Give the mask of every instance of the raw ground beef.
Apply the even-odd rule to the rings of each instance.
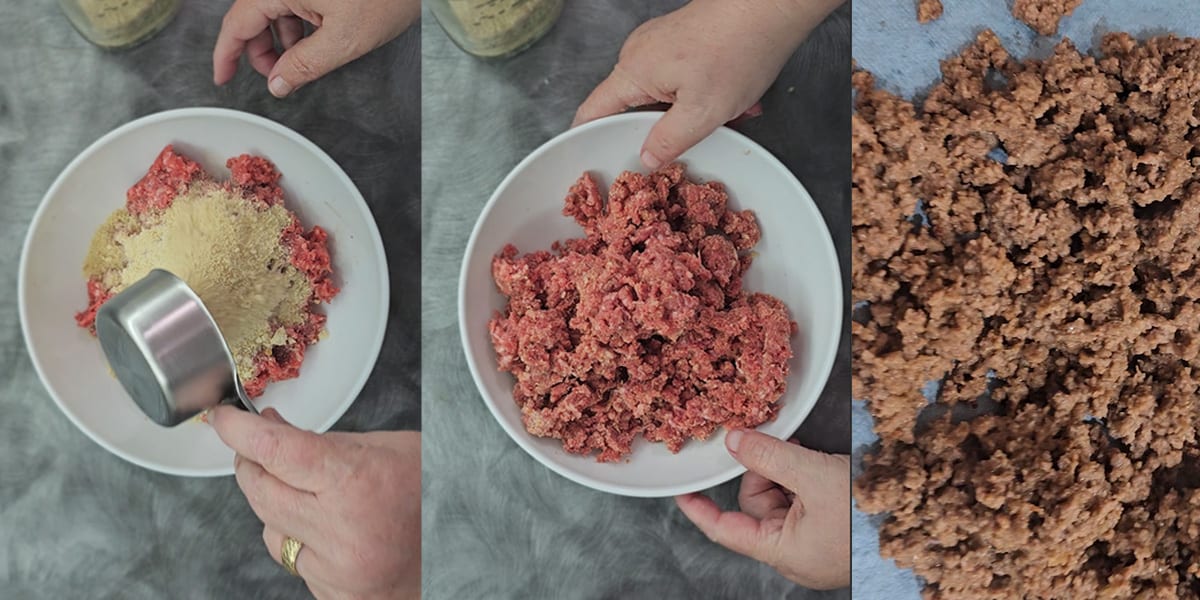
[[[741,278],[752,262],[749,252],[761,235],[753,213],[728,209],[725,188],[717,182],[698,184],[686,180],[683,165],[674,164],[648,175],[625,171],[612,185],[606,202],[591,175],[584,174],[566,196],[564,215],[574,217],[587,236],[555,243],[552,250],[522,255],[510,244],[492,261],[493,278],[509,304],[488,323],[500,369],[516,376],[513,394],[530,434],[561,439],[565,450],[581,454],[597,453],[600,461],[616,461],[629,454],[638,435],[678,452],[688,439],[705,439],[718,427],[751,429],[773,418],[788,377],[791,335],[797,330],[782,302],[770,295],[744,292]]]
[[[166,209],[177,195],[183,193],[193,181],[206,177],[201,165],[174,151],[169,145],[159,155],[148,170],[145,176],[127,191],[126,209],[133,214],[138,215],[150,210],[160,211]]]
[[[1082,4],[1082,0],[1013,0],[1012,11],[1013,16],[1022,21],[1041,35],[1047,36],[1056,35],[1060,20],[1064,17],[1069,15]]]
[[[1082,55],[1065,39],[1046,60],[1014,61],[989,30],[963,53],[942,63],[943,78],[920,107],[875,87],[870,73],[854,73],[857,109],[853,117],[853,195],[854,397],[866,400],[881,439],[854,485],[859,508],[888,515],[880,531],[882,553],[925,579],[928,598],[1197,598],[1200,594],[1200,446],[1197,441],[1200,340],[1200,80],[1200,40],[1160,37],[1140,43],[1127,34],[1106,34],[1095,57]],[[941,386],[931,405],[920,390],[931,379]]]
[[[317,225],[307,232],[293,212],[291,225],[281,231],[280,244],[289,250],[292,264],[305,275],[312,287],[311,303],[304,322],[285,327],[287,341],[254,357],[254,375],[242,382],[250,397],[259,397],[270,382],[298,377],[307,347],[316,342],[324,330],[325,315],[312,309],[317,304],[330,301],[339,291],[332,281],[332,267],[326,232]],[[176,152],[169,144],[158,156],[144,177],[127,191],[126,211],[134,215],[163,212],[194,183],[213,180],[199,164]],[[279,184],[280,174],[269,160],[257,156],[241,155],[226,161],[232,175],[225,186],[251,200],[267,206],[283,204],[283,192]],[[102,304],[115,294],[94,276],[87,283],[88,306],[75,317],[78,324],[95,334],[95,315]]]
[[[931,22],[941,17],[943,13],[943,6],[941,0],[919,0],[917,7],[917,18],[920,23],[926,23]]]

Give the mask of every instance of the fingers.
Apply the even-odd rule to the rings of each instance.
[[[729,432],[726,436],[726,446],[733,457],[750,470],[795,492],[799,491],[805,478],[804,471],[811,470],[812,454],[821,454],[752,430],[737,430]]]
[[[641,160],[648,169],[654,170],[677,159],[680,155],[712,133],[726,120],[708,108],[700,104],[679,100],[659,120],[651,130],[642,148]]]
[[[238,61],[250,41],[255,39],[264,31],[269,31],[272,21],[282,16],[290,15],[290,11],[283,5],[282,0],[236,0],[225,16],[213,52],[213,72],[214,82],[218,85],[222,85],[230,80],[236,72]]]
[[[763,109],[760,102],[757,102],[733,120],[726,124],[730,126],[735,126],[755,118],[760,117],[763,113]]]
[[[283,50],[286,51],[290,49],[303,38],[304,32],[304,23],[299,17],[285,16],[275,21],[274,26],[276,35]]]
[[[738,504],[742,511],[757,519],[774,518],[782,518],[786,515],[792,503],[783,489],[770,480],[753,472],[748,472],[741,479],[738,498]]]
[[[311,493],[295,489],[269,473],[260,465],[240,456],[235,461],[235,477],[239,486],[258,518],[267,525],[308,536],[319,529],[320,521],[318,514],[320,510],[315,497]]]
[[[322,561],[318,558],[315,550],[305,544],[296,557],[295,564],[296,570],[300,577],[306,581],[321,581],[323,574]],[[270,526],[265,526],[262,534],[263,542],[274,561],[282,566],[282,551],[285,535],[280,530]],[[303,544],[304,540],[292,535]]]
[[[622,112],[628,108],[652,102],[654,98],[647,94],[622,72],[618,69],[614,69],[612,73],[603,81],[599,84],[577,110],[572,126],[574,127],[599,118]]]
[[[768,554],[772,546],[771,535],[779,528],[771,525],[779,522],[774,519],[761,521],[747,514],[736,512],[723,512],[710,498],[698,493],[676,497],[676,502],[680,509],[695,526],[711,540],[731,550],[763,562],[768,560]]]
[[[247,42],[245,51],[249,64],[259,73],[265,76],[269,73],[279,56],[275,49],[273,32],[268,28],[259,33],[256,37]]]
[[[285,97],[304,85],[309,83],[360,56],[361,52],[353,48],[345,41],[350,37],[340,35],[334,22],[328,22],[323,26],[318,28],[308,37],[299,40],[288,50],[281,55],[274,68],[268,76],[268,87],[271,93],[277,97]]]
[[[215,407],[209,414],[209,421],[223,442],[238,454],[259,465],[267,471],[290,486],[304,491],[321,492],[337,483],[337,474],[333,472],[331,460],[332,450],[330,442],[319,435],[226,405]]]

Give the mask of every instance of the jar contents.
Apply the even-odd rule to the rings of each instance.
[[[148,39],[163,29],[177,14],[181,4],[180,0],[59,0],[60,6],[74,27],[90,42],[107,49],[120,49],[132,47]]]
[[[510,56],[525,50],[548,32],[561,15],[564,0],[433,0],[430,5],[439,23],[455,43],[466,52],[477,56],[489,58]]]

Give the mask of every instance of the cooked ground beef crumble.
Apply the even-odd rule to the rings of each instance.
[[[943,13],[943,6],[941,0],[919,0],[917,7],[917,18],[920,23],[927,23],[935,20],[941,17]]]
[[[1012,11],[1013,16],[1022,21],[1041,35],[1048,36],[1055,35],[1062,18],[1069,15],[1082,4],[1082,0],[1013,0]]]
[[[792,352],[790,339],[796,330],[785,305],[773,296],[743,291],[742,281],[761,233],[752,211],[729,209],[724,187],[716,182],[698,184],[687,180],[681,164],[673,164],[648,175],[626,172],[617,177],[605,199],[591,176],[585,173],[570,190],[563,214],[574,218],[587,236],[554,243],[552,250],[520,255],[510,243],[492,261],[493,278],[509,304],[488,323],[500,369],[515,375],[513,395],[529,433],[560,439],[567,452],[598,455],[600,462],[617,461],[628,455],[638,435],[678,452],[689,439],[706,439],[717,427],[752,428],[773,419],[786,386]]]
[[[875,87],[869,72],[854,73],[857,110],[853,117],[853,326],[854,397],[866,400],[881,439],[854,485],[858,506],[869,513],[888,513],[880,531],[882,553],[925,579],[928,598],[1167,598],[1200,596],[1200,485],[1197,396],[1200,376],[1192,367],[1200,352],[1200,86],[1200,41],[1167,36],[1140,43],[1125,34],[1106,34],[1095,57],[1081,54],[1065,39],[1046,60],[1014,61],[989,30],[970,47],[942,64],[943,78],[920,107]],[[920,390],[930,379],[941,383],[932,407]],[[993,406],[975,419],[955,414],[959,407]],[[916,422],[927,406],[936,416]]]

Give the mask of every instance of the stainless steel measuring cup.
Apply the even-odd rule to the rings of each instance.
[[[96,331],[101,347],[118,380],[143,412],[153,421],[164,426],[174,426],[224,402],[239,403],[246,409],[257,414],[240,381],[232,354],[214,319],[196,294],[185,282],[166,270],[155,269],[145,277],[105,302],[96,315]]]

